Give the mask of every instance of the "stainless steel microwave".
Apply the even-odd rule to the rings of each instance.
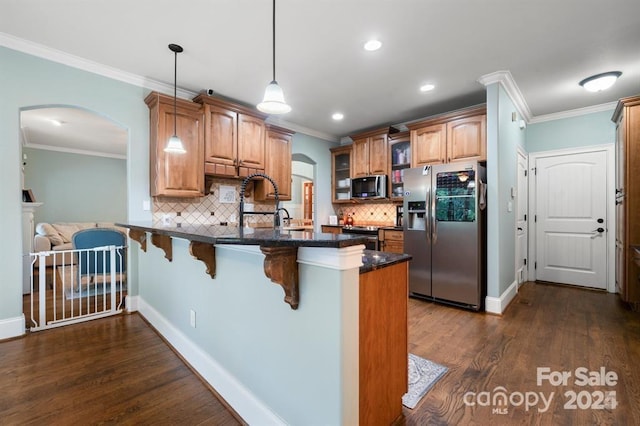
[[[358,199],[378,199],[387,197],[387,175],[372,175],[370,176],[351,178],[351,198]]]

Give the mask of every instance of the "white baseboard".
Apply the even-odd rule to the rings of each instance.
[[[485,299],[485,308],[486,312],[497,314],[502,314],[506,308],[516,295],[517,294],[518,286],[517,281],[514,281],[507,289],[499,298],[487,296]]]
[[[157,311],[138,296],[136,302],[137,307],[139,312],[174,348],[218,393],[248,424],[273,425],[285,425],[284,420],[278,416],[228,372],[215,360],[194,343]]]
[[[24,314],[17,317],[0,320],[0,340],[12,338],[21,336],[25,334],[25,319]]]
[[[129,312],[134,312],[138,311],[139,299],[140,301],[140,296],[131,296],[127,295],[126,300],[126,311]]]

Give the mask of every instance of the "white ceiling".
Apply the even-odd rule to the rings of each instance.
[[[481,76],[508,69],[524,97],[526,119],[613,102],[622,97],[640,94],[640,0],[483,0],[277,0],[277,78],[293,110],[283,120],[337,138],[380,125],[400,123],[485,101],[484,87],[477,81]],[[0,34],[25,40],[152,81],[173,84],[173,53],[166,47],[170,42],[182,45],[185,51],[178,56],[178,87],[195,93],[210,88],[220,95],[251,105],[258,104],[271,77],[271,0],[193,0],[186,2],[167,0],[58,0],[0,0]],[[624,73],[612,90],[589,94],[577,82],[590,75],[615,69]],[[378,38],[384,45],[376,52],[363,51],[362,44],[369,38]],[[417,88],[426,81],[437,85],[433,92],[420,93]],[[332,121],[331,114],[338,110],[346,116],[342,122]]]

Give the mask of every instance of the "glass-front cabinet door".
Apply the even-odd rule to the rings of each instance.
[[[390,198],[394,201],[402,201],[404,192],[404,169],[411,167],[411,153],[410,138],[409,131],[395,134],[389,136],[389,142],[390,174],[389,178],[390,184]]]
[[[331,149],[332,157],[332,198],[334,203],[339,203],[350,202],[351,194],[351,182],[352,156],[352,146],[348,146],[335,148]]]

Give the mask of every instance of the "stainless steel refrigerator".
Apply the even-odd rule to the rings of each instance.
[[[475,310],[482,310],[486,289],[486,217],[485,213],[486,199],[486,172],[484,167],[476,162],[465,162],[408,169],[404,170],[404,223],[404,251],[414,257],[409,263],[409,290],[411,295],[455,304]]]

